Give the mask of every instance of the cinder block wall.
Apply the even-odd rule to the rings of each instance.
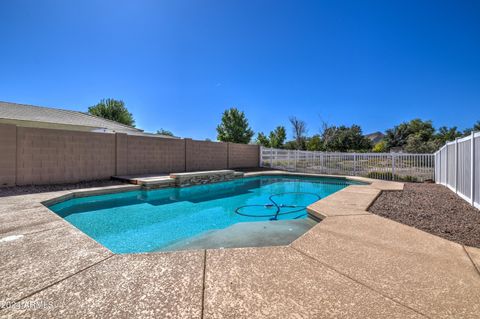
[[[222,143],[206,141],[198,141],[190,139],[185,139],[186,143],[186,171],[194,171],[211,170],[228,169],[228,147],[227,143]]]
[[[102,179],[106,179],[116,175],[148,174],[221,169],[259,166],[259,146],[253,145],[215,142],[128,135],[120,133],[114,134],[71,131],[51,129],[29,128],[6,124],[0,124],[0,186],[65,183]]]
[[[134,136],[128,135],[127,138],[127,168],[128,175],[137,174],[163,173],[176,172],[185,172],[185,140],[181,139],[175,139],[155,137]]]
[[[33,128],[17,127],[17,150],[16,185],[65,183],[108,178],[115,174],[115,134],[110,134]]]
[[[11,186],[15,185],[16,181],[16,131],[17,129],[15,125],[8,125],[0,124],[0,186]]]
[[[243,168],[258,167],[260,158],[260,147],[256,145],[248,145],[244,144],[228,143],[229,148],[228,157],[229,168]]]
[[[127,134],[121,133],[117,133],[116,135],[115,133],[116,141],[116,171],[115,175],[117,176],[121,176],[128,175],[128,138]]]

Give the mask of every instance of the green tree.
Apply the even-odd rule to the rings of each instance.
[[[472,131],[478,132],[476,131],[480,131],[480,121],[477,121],[472,128],[465,129],[463,132],[463,136],[471,135]]]
[[[291,150],[296,150],[297,148],[297,141],[293,140],[285,142],[284,147],[284,149]]]
[[[171,136],[173,137],[174,135],[171,131],[163,129],[162,127],[161,129],[157,130],[156,134],[160,135]]]
[[[224,111],[222,115],[221,124],[217,126],[217,137],[218,141],[239,143],[247,144],[249,143],[254,134],[253,130],[249,127],[249,124],[244,112],[240,111],[236,108],[231,108]]]
[[[440,147],[446,143],[462,136],[463,134],[459,131],[458,131],[457,127],[453,127],[449,128],[445,126],[443,126],[438,129],[438,131],[435,135],[435,139],[438,145],[438,147]]]
[[[285,127],[281,126],[277,126],[274,130],[270,132],[269,136],[270,146],[274,148],[282,148],[285,142],[286,136],[286,132]]]
[[[306,149],[309,151],[322,151],[323,149],[323,143],[322,139],[320,135],[317,134],[307,139],[306,145]]]
[[[432,153],[436,151],[439,147],[438,143],[433,139],[426,140],[421,137],[421,136],[417,134],[413,134],[408,137],[407,142],[404,147],[404,151],[408,153]]]
[[[266,147],[271,147],[270,141],[269,139],[264,133],[260,132],[259,132],[257,136],[256,143],[257,144]]]
[[[367,151],[372,148],[371,141],[363,135],[360,126],[356,125],[352,125],[351,127],[343,126],[331,126],[324,129],[322,135],[324,147],[326,151],[348,152],[351,151]]]
[[[478,121],[474,124],[473,129],[475,131],[480,131],[480,120]]]
[[[393,147],[400,147],[405,148],[409,140],[410,136],[416,136],[410,139],[410,145],[407,149],[413,150],[415,146],[419,146],[421,142],[427,142],[431,141],[434,137],[435,130],[433,126],[431,121],[423,121],[420,119],[414,119],[409,122],[405,122],[398,125],[393,128],[386,131],[386,135],[384,139],[387,145],[388,150]]]
[[[133,127],[135,126],[135,122],[131,113],[127,109],[123,101],[107,98],[109,99],[103,99],[97,104],[88,108],[88,113],[92,115],[100,117]]]

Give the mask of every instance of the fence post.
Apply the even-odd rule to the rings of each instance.
[[[446,144],[445,149],[445,184],[443,185],[448,186],[448,157],[449,159],[448,152],[449,152],[448,149],[448,144]]]
[[[395,153],[393,153],[391,154],[392,158],[392,180],[395,180]]]
[[[319,164],[320,166],[320,173],[323,173],[324,171],[324,155],[323,153],[325,152],[321,151],[320,154]]]
[[[289,170],[290,166],[290,153],[291,152],[287,151],[287,160],[286,169]]]
[[[475,133],[472,129],[471,138],[471,205],[474,206],[475,202],[475,178],[476,174],[475,169]]]
[[[295,163],[294,170],[296,173],[297,169],[297,164],[298,150],[294,150],[295,158]]]
[[[270,167],[273,168],[273,148],[270,148]]]
[[[458,193],[458,158],[458,138],[456,138],[455,141],[455,149],[454,147],[455,153],[455,192]]]
[[[442,173],[442,161],[441,150],[440,150],[435,154],[434,161],[435,177],[435,182],[437,183],[441,183]],[[437,164],[438,166],[438,171],[437,168]],[[438,177],[437,174],[437,170],[438,172]],[[437,161],[437,157],[438,155],[438,159]]]
[[[259,145],[258,147],[259,151],[259,167],[263,167],[263,146]]]
[[[328,162],[327,154],[328,153],[324,152],[322,154],[322,168],[324,173],[326,174],[328,173],[327,170],[327,160]]]
[[[443,179],[447,180],[446,179],[445,171],[446,161],[445,152],[442,152],[442,150],[440,151],[441,157],[440,156],[441,166],[441,170],[442,170],[440,174],[440,184],[443,184]]]
[[[278,151],[275,147],[274,151],[275,149],[275,154],[276,166],[278,167],[279,166],[278,159]]]
[[[441,184],[442,177],[443,173],[442,172],[443,168],[442,159],[442,153],[440,149],[438,152],[438,166],[439,164],[438,175],[439,175],[438,178],[439,183]],[[434,165],[436,165],[435,163]]]
[[[312,156],[312,169],[313,173],[316,173],[316,166],[317,152],[315,151],[313,151]]]
[[[356,157],[356,153],[354,153],[353,156],[353,162],[354,176],[357,176],[357,172]]]

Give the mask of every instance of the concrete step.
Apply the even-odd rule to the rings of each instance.
[[[123,176],[113,176],[114,179],[117,179],[131,184],[140,185],[144,188],[148,189],[168,187],[179,187],[200,184],[207,184],[213,182],[218,182],[231,180],[236,178],[240,178],[244,176],[244,172],[238,172],[231,170],[219,170],[215,171],[201,171],[193,172],[171,173],[170,175],[164,174],[133,175]]]
[[[139,185],[147,189],[158,188],[171,187],[175,186],[175,179],[167,175],[144,175],[142,176],[114,176],[113,178],[132,184]]]

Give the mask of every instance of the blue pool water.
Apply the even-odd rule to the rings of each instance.
[[[225,228],[239,222],[266,221],[273,219],[281,220],[306,218],[306,206],[349,185],[358,183],[341,179],[293,176],[262,176],[245,178],[227,182],[181,188],[173,188],[144,191],[136,191],[71,199],[48,207],[53,211],[94,239],[116,253],[148,252],[158,250],[179,241],[213,230]]]

